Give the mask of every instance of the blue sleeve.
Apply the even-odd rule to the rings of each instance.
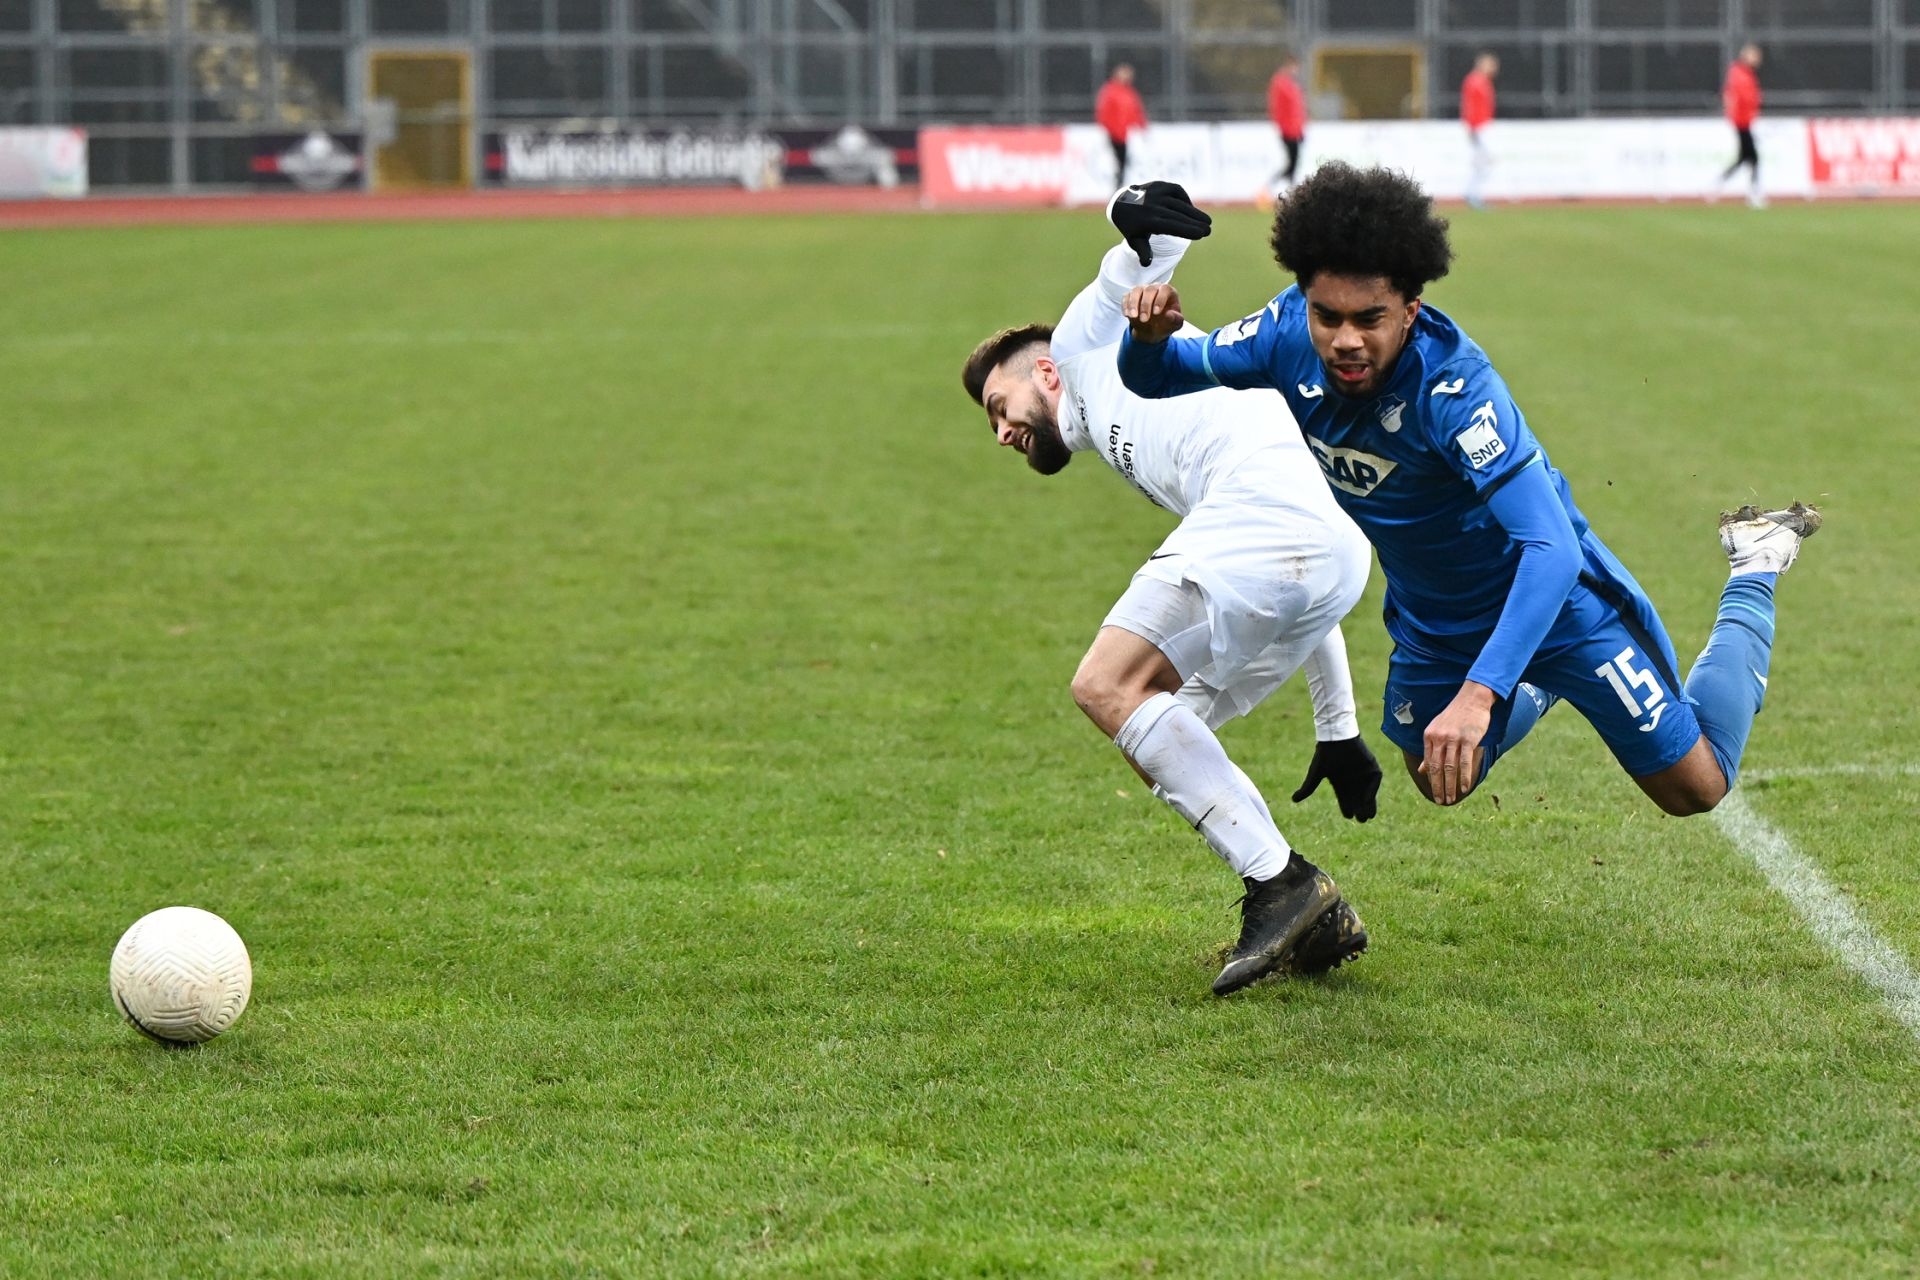
[[[1133,394],[1148,398],[1164,398],[1222,386],[1236,388],[1272,388],[1280,385],[1272,371],[1274,348],[1279,333],[1278,306],[1274,304],[1203,336],[1175,337],[1158,344],[1135,341],[1130,331],[1121,340],[1118,362],[1122,381]]]
[[[1551,628],[1577,582],[1583,561],[1578,535],[1551,479],[1542,453],[1535,449],[1503,483],[1484,496],[1488,510],[1521,550],[1513,585],[1495,628],[1466,677],[1487,687],[1500,697],[1508,697]]]
[[[1123,384],[1136,395],[1151,399],[1173,397],[1218,386],[1207,369],[1204,360],[1203,339],[1173,337],[1162,343],[1149,343],[1136,340],[1130,330],[1120,340],[1118,367]]]
[[[1551,476],[1546,459],[1501,378],[1484,360],[1470,360],[1443,370],[1430,389],[1424,420],[1430,441],[1457,474],[1470,483],[1492,517],[1520,550],[1515,580],[1497,624],[1467,677],[1506,698],[1545,638],[1577,582],[1583,559],[1579,538]]]
[[[1422,418],[1430,443],[1456,474],[1466,479],[1482,497],[1507,483],[1513,475],[1528,465],[1540,450],[1502,379],[1483,359],[1444,369],[1430,391]]]

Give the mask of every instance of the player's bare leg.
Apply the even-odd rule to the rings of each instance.
[[[1729,789],[1728,781],[1704,733],[1686,756],[1669,768],[1658,773],[1634,779],[1646,795],[1666,813],[1672,816],[1688,816],[1709,811],[1718,805]]]
[[[1108,738],[1116,736],[1129,717],[1156,692],[1177,693],[1184,682],[1167,656],[1154,643],[1121,627],[1103,626],[1074,674],[1071,689],[1076,703]]]
[[[1426,800],[1434,802],[1433,790],[1424,770],[1424,756],[1402,750],[1403,761],[1410,779]]]
[[[1072,680],[1074,700],[1095,724],[1114,741],[1137,774],[1205,837],[1210,845],[1243,879],[1268,880],[1283,870],[1292,852],[1257,788],[1229,757],[1210,728],[1178,696],[1183,682],[1176,668],[1156,644],[1121,627],[1103,626]]]
[[[1225,751],[1208,725],[1177,696],[1182,683],[1177,670],[1155,644],[1120,627],[1103,627],[1073,679],[1074,699],[1094,722],[1110,734],[1137,773],[1153,785],[1154,793],[1188,821],[1244,881],[1241,936],[1212,989],[1221,996],[1236,991],[1287,965],[1302,938],[1341,903],[1339,891],[1327,875],[1294,851],[1278,830],[1263,797]]]

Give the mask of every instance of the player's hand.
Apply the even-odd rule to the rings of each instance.
[[[1318,742],[1305,780],[1292,796],[1293,803],[1301,803],[1313,794],[1323,780],[1331,782],[1342,816],[1363,823],[1374,817],[1377,811],[1377,794],[1383,777],[1381,767],[1361,736],[1343,740]]]
[[[1152,343],[1163,343],[1185,324],[1177,291],[1171,284],[1137,286],[1129,291],[1122,303],[1123,316],[1129,321],[1133,337],[1137,340]]]
[[[1211,217],[1193,205],[1184,187],[1172,182],[1154,181],[1126,187],[1116,194],[1108,208],[1109,219],[1136,253],[1143,268],[1152,264],[1151,236],[1158,234],[1189,240],[1204,238],[1211,230]]]
[[[1490,688],[1468,680],[1446,709],[1428,725],[1424,737],[1425,754],[1419,771],[1427,778],[1429,793],[1434,801],[1445,806],[1456,804],[1471,792],[1479,779],[1483,754],[1482,745],[1489,729],[1495,696]]]

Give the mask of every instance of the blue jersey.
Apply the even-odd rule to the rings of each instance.
[[[1549,640],[1578,574],[1612,582],[1627,575],[1593,533],[1482,349],[1438,309],[1423,304],[1386,384],[1370,399],[1352,399],[1337,392],[1310,340],[1304,296],[1295,286],[1259,311],[1201,338],[1176,338],[1160,346],[1125,340],[1120,357],[1123,380],[1137,395],[1164,396],[1215,386],[1277,388],[1287,401],[1341,506],[1374,544],[1387,580],[1389,631],[1471,658],[1481,656],[1472,677],[1505,696],[1536,649]],[[1557,599],[1523,600],[1517,613],[1537,612],[1537,625],[1512,627],[1502,634],[1522,643],[1483,650],[1512,598],[1525,547],[1556,542],[1568,574],[1550,576]],[[1507,497],[1504,525],[1488,505],[1497,493],[1536,467],[1540,471]],[[1521,519],[1514,519],[1513,498],[1527,494]]]

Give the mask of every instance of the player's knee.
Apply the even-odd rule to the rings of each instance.
[[[1660,809],[1670,816],[1681,817],[1694,816],[1711,811],[1718,806],[1727,793],[1724,786],[1716,790],[1701,786],[1694,786],[1662,794],[1653,798]]]
[[[1091,717],[1110,686],[1097,672],[1091,672],[1084,666],[1075,672],[1070,684],[1070,692],[1076,705]]]
[[[1443,802],[1434,796],[1425,774],[1421,772],[1422,758],[1403,753],[1403,759],[1409,779],[1423,798],[1432,803],[1444,806]]]
[[[1663,812],[1671,816],[1684,817],[1710,812],[1728,795],[1729,787],[1718,761],[1706,751],[1697,749],[1679,764],[1656,778],[1655,785],[1642,784],[1650,797]]]
[[[1115,718],[1117,707],[1128,699],[1122,683],[1112,673],[1097,666],[1083,665],[1073,676],[1070,686],[1070,692],[1077,706],[1097,724],[1104,725]]]

